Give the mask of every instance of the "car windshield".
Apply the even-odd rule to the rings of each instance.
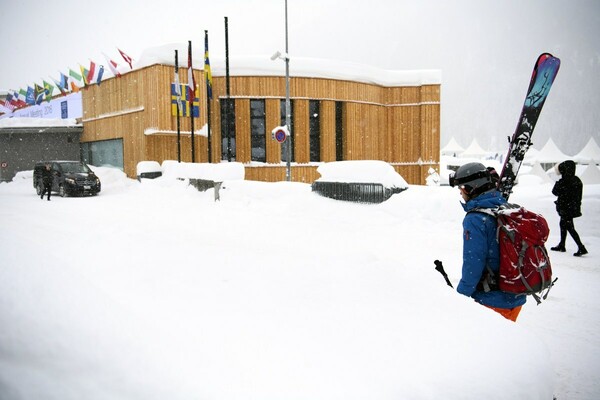
[[[62,163],[60,164],[62,169],[64,173],[87,173],[91,172],[89,168],[86,164],[78,162],[74,162],[70,163]]]

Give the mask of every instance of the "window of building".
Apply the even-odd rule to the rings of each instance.
[[[266,162],[266,138],[265,121],[265,100],[255,99],[250,101],[250,113],[251,125],[250,123],[251,131],[251,160],[253,161]]]
[[[316,162],[320,161],[320,101],[316,100],[309,100],[309,127],[310,149],[310,162]]]
[[[294,139],[295,135],[294,124],[294,108],[293,106],[294,104],[292,100],[290,100],[290,126],[289,128],[291,133],[290,137],[281,147],[281,157],[282,161],[287,161],[287,146],[291,146],[291,158],[290,162],[295,162]],[[280,123],[281,127],[286,125],[286,100],[282,99],[280,103],[280,116],[281,114]]]
[[[221,149],[222,155],[221,160],[236,161],[236,148],[235,125],[235,99],[220,99],[221,117],[221,132],[222,144]]]
[[[108,165],[124,170],[123,151],[123,139],[114,139],[112,140],[107,140],[81,143],[80,148],[81,160],[87,164],[90,164],[96,166],[103,166]]]
[[[335,133],[336,155],[336,161],[343,161],[343,102],[335,102],[335,119],[336,129]]]

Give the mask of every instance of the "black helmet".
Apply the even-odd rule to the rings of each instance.
[[[477,162],[473,162],[462,165],[458,168],[455,174],[451,175],[449,179],[449,182],[452,187],[458,186],[464,189],[469,196],[475,196],[496,187],[492,179],[490,172],[483,164]]]

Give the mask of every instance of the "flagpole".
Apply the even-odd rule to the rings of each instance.
[[[188,78],[188,86],[190,86],[192,90],[188,90],[188,95],[189,99],[189,105],[191,128],[191,160],[193,164],[195,161],[195,154],[194,131],[194,107],[195,87],[191,87],[194,85],[194,81]],[[192,60],[192,42],[188,40],[188,54],[189,66],[188,66],[190,70],[188,75],[193,77]]]
[[[177,114],[176,112],[177,134],[177,154],[178,162],[181,163],[181,153],[180,132],[180,116],[179,118],[180,110],[179,106],[180,102],[179,96],[176,103]],[[178,77],[178,50],[175,50],[175,73]],[[181,87],[177,87],[180,83],[176,81],[175,83],[176,87],[176,93],[178,93]]]
[[[212,163],[212,152],[211,129],[211,97],[212,97],[209,93],[209,77],[205,75],[207,75],[206,67],[208,60],[208,32],[209,31],[205,30],[205,54],[204,59],[205,77],[207,93],[207,136],[208,158],[208,163]]]
[[[228,17],[225,17],[225,41],[226,75],[226,92],[227,100],[226,107],[225,130],[227,137],[227,160],[231,162],[231,144],[229,128],[230,117],[231,113],[230,110],[231,106],[230,91],[229,66],[229,59],[228,36]]]

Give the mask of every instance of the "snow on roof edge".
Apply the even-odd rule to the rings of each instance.
[[[430,84],[441,84],[441,70],[434,69],[412,70],[387,70],[367,65],[351,62],[301,57],[290,55],[290,77],[301,77],[322,78],[355,81],[376,84],[384,86],[416,86]],[[257,55],[253,56],[230,56],[230,75],[237,76],[285,76],[285,62],[279,59],[273,61],[269,55]],[[185,60],[185,56],[187,49],[187,43],[173,43],[154,47],[144,50],[135,64],[136,69],[142,68],[157,64],[168,65],[174,65],[174,50],[178,50],[181,60]],[[212,76],[225,76],[225,59],[210,57]],[[204,59],[193,57],[192,61],[198,70],[204,66]],[[184,68],[187,62],[182,61],[180,66]]]

